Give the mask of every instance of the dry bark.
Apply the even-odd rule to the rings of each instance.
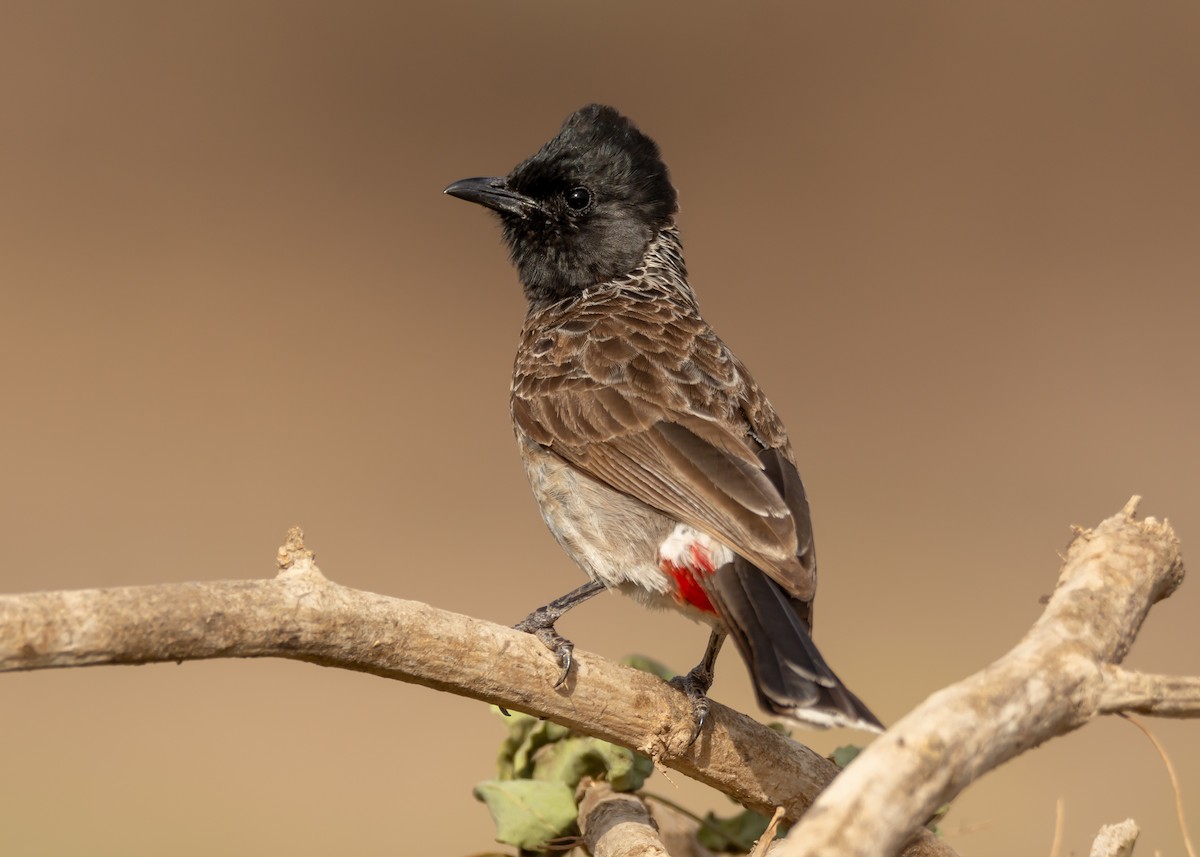
[[[1137,500],[1093,531],[1080,531],[1071,548],[1056,591],[1039,622],[1011,653],[976,675],[933,696],[874,743],[822,796],[838,771],[827,759],[715,701],[702,739],[687,747],[692,712],[686,696],[655,677],[578,650],[570,680],[556,690],[557,664],[536,639],[514,630],[417,603],[341,587],[322,576],[296,529],[280,552],[281,571],[275,579],[182,584],[0,596],[0,671],[240,657],[283,657],[416,683],[553,720],[574,729],[642,752],[768,815],[781,805],[788,821],[803,820],[774,854],[903,854],[910,857],[954,854],[919,824],[975,777],[1048,738],[1078,727],[1097,714],[1130,711],[1176,717],[1200,716],[1200,679],[1132,674],[1118,668],[1152,603],[1172,592],[1184,575],[1178,543],[1168,525],[1132,519]]]
[[[1168,523],[1134,519],[1138,498],[1133,498],[1121,512],[1091,530],[1078,530],[1068,550],[1056,588],[1040,618],[1015,648],[979,672],[932,695],[865,750],[814,804],[777,853],[777,857],[814,857],[819,854],[852,857],[895,853],[914,829],[977,777],[1046,740],[1078,728],[1099,714],[1134,710],[1180,717],[1197,717],[1195,679],[1150,678],[1118,669],[1153,604],[1171,594],[1184,578],[1179,543]],[[1178,686],[1179,698],[1165,695]]]

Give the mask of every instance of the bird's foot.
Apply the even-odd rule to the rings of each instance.
[[[714,680],[713,672],[707,662],[698,665],[684,676],[677,676],[671,683],[680,688],[688,697],[692,705],[693,727],[685,749],[692,747],[699,737],[710,710],[710,703],[707,694]]]
[[[532,634],[549,650],[555,655],[561,668],[561,674],[554,684],[555,688],[561,687],[567,680],[572,664],[573,643],[558,633],[554,626],[555,616],[547,615],[552,612],[545,607],[536,610],[520,622],[513,626],[517,630]]]
[[[573,644],[556,631],[555,624],[568,610],[592,597],[605,589],[605,585],[597,581],[589,581],[571,592],[535,610],[513,627],[517,630],[533,634],[556,656],[562,671],[553,687],[559,688],[566,682],[572,663]]]

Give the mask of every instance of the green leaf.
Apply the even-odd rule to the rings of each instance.
[[[665,681],[669,681],[676,677],[678,673],[658,661],[643,655],[634,654],[621,659],[621,663],[657,676]]]
[[[486,804],[496,826],[498,841],[523,849],[539,850],[547,841],[570,832],[574,828],[577,812],[572,789],[560,782],[521,779],[517,780],[480,782],[473,790],[474,796]]]
[[[845,745],[835,749],[830,755],[829,759],[840,768],[845,768],[855,758],[862,752],[862,748],[854,745]]]
[[[793,733],[792,728],[785,723],[777,721],[767,724],[768,728],[787,738],[791,738]]]
[[[535,779],[562,782],[573,790],[584,776],[607,779],[616,791],[630,791],[638,789],[653,770],[653,763],[648,757],[593,737],[573,737],[540,749],[535,760],[532,775]]]
[[[534,756],[541,747],[565,739],[571,732],[565,727],[518,712],[513,712],[503,720],[508,733],[502,744],[497,762],[499,779],[507,780],[531,777],[534,765]],[[493,707],[494,711],[503,716],[498,708]]]
[[[769,823],[769,819],[758,813],[747,810],[729,818],[719,818],[710,812],[705,816],[696,836],[704,846],[715,852],[745,853],[751,850],[757,840],[763,835]]]

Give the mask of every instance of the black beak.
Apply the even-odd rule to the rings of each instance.
[[[503,177],[477,177],[457,181],[445,188],[444,193],[471,202],[479,204],[501,213],[513,214],[523,218],[527,217],[531,210],[537,208],[537,203],[530,198],[509,189],[507,185],[507,179]]]

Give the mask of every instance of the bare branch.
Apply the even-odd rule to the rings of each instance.
[[[1076,729],[1096,715],[1114,710],[1105,691],[1110,669],[1124,658],[1152,604],[1173,592],[1184,576],[1178,540],[1167,523],[1134,520],[1136,497],[1119,514],[1103,522],[1095,531],[1077,531],[1047,609],[1022,641],[1005,656],[964,681],[935,693],[866,749],[822,795],[777,851],[778,857],[894,854],[915,827],[980,775],[1048,739]]]
[[[586,784],[579,806],[579,826],[589,852],[595,857],[670,857],[659,836],[645,804],[636,795],[615,792],[607,782],[591,782]]]
[[[1195,716],[1199,680],[1138,675],[1118,669],[1152,603],[1172,592],[1184,576],[1177,540],[1168,525],[1134,520],[1135,500],[1125,510],[1093,531],[1077,531],[1048,609],[1016,648],[983,671],[933,696],[872,745],[818,798],[837,772],[832,763],[738,713],[714,703],[703,740],[687,748],[691,709],[687,697],[653,676],[577,651],[577,667],[566,687],[554,689],[557,664],[535,639],[519,632],[424,605],[340,587],[321,576],[297,532],[281,552],[283,571],[275,580],[218,582],[0,597],[0,670],[235,657],[286,657],[420,684],[532,714],[641,752],[766,814],[782,805],[790,822],[803,818],[775,853],[781,856],[894,854],[906,840],[905,857],[954,854],[919,825],[977,776],[1040,742],[1078,727],[1097,714],[1131,710],[1175,716]]]
[[[658,831],[660,837],[669,854],[673,857],[714,857],[716,856],[697,839],[701,824],[698,819],[656,796],[642,794],[642,798]]]
[[[773,847],[778,832],[779,826],[783,819],[784,812],[781,807],[776,809],[766,828],[755,844],[748,857],[765,857]]]
[[[552,656],[531,635],[422,604],[342,587],[323,577],[296,532],[279,556],[284,570],[273,580],[212,582],[0,596],[0,671],[116,664],[137,664],[217,658],[282,657],[419,684],[550,719],[584,733],[637,750],[768,815],[781,804],[791,822],[797,820],[838,771],[831,762],[744,715],[713,702],[703,738],[688,749],[692,707],[686,696],[656,677],[578,650],[568,685],[554,689],[558,668]],[[925,831],[914,842],[908,857],[954,854]]]
[[[1090,853],[1090,857],[1130,857],[1140,832],[1137,824],[1130,818],[1122,822],[1101,827],[1093,843]]]
[[[1101,713],[1135,713],[1176,718],[1191,718],[1200,717],[1200,677],[1151,675],[1127,670],[1107,663],[1103,668],[1104,677],[1098,708]]]

